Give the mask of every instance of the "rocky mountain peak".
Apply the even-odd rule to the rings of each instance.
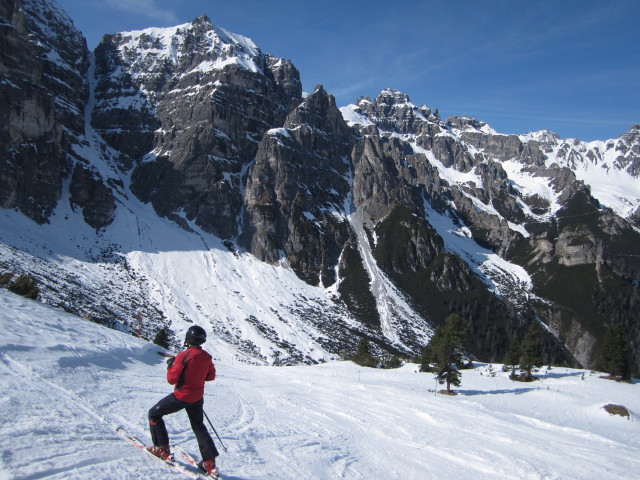
[[[408,95],[397,90],[385,89],[372,101],[367,97],[360,97],[356,104],[342,109],[343,113],[354,123],[361,125],[373,124],[382,131],[403,134],[419,134],[425,130],[441,123],[437,109],[433,111],[425,105],[419,107],[411,103]]]
[[[375,105],[379,107],[385,105],[403,105],[411,103],[408,95],[404,93],[394,89],[386,89],[381,91],[374,101]]]
[[[528,133],[523,135],[519,135],[519,137],[523,142],[527,142],[532,141],[551,145],[559,143],[561,139],[559,135],[554,132],[549,130],[544,129],[537,131]]]
[[[381,92],[376,98],[373,103],[377,107],[379,112],[385,114],[396,112],[409,116],[414,115],[420,119],[433,122],[440,122],[437,109],[433,111],[425,105],[417,106],[411,102],[408,95],[397,90],[387,89]]]
[[[445,120],[445,124],[450,127],[461,130],[467,130],[469,129],[479,131],[483,131],[488,125],[484,122],[479,121],[473,117],[467,116],[450,116]]]
[[[76,29],[71,19],[63,9],[53,0],[13,0],[5,3],[7,8],[13,4],[13,8],[17,7],[26,15],[30,22],[30,31],[44,43],[49,44],[63,40],[64,35],[69,35],[71,41],[76,41],[81,42],[85,41],[80,31]]]
[[[194,19],[191,23],[195,25],[198,24],[207,25],[211,27],[212,23],[210,19],[207,14],[203,12],[200,16]]]
[[[631,135],[632,135],[637,139],[640,134],[640,124],[635,124],[631,126],[624,136]]]
[[[298,107],[292,111],[285,121],[285,128],[292,129],[306,125],[324,132],[329,135],[337,135],[341,137],[345,137],[349,134],[348,127],[336,105],[334,97],[326,91],[322,85],[317,85],[312,94],[308,95]]]
[[[92,124],[104,140],[121,154],[120,160],[124,167],[134,166],[132,189],[142,200],[152,202],[158,213],[180,221],[177,212],[223,238],[231,238],[239,232],[237,218],[242,207],[240,174],[255,156],[261,139],[268,130],[282,126],[289,112],[301,99],[301,85],[298,72],[290,62],[263,54],[249,38],[232,33],[211,23],[208,17],[202,16],[191,22],[174,27],[125,32],[105,38],[96,51],[96,103],[92,113]]]
[[[620,138],[618,143],[615,148],[616,152],[620,154],[616,160],[620,167],[620,168],[637,178],[640,174],[640,124],[635,124]]]
[[[109,36],[104,40],[117,49],[119,59],[127,71],[143,87],[145,78],[160,73],[165,74],[169,71],[179,71],[183,75],[222,69],[229,65],[255,72],[261,71],[260,51],[250,39],[243,36],[234,34],[222,28],[212,24],[208,16],[204,15],[188,23],[168,28],[152,28],[136,31],[124,32]],[[158,87],[152,82],[151,87]]]

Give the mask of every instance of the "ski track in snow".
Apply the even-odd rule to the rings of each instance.
[[[540,371],[542,379],[534,384],[513,384],[502,371],[491,377],[488,364],[463,373],[459,396],[449,397],[434,393],[433,375],[416,373],[417,365],[408,365],[396,370],[365,369],[348,362],[331,362],[323,365],[286,367],[250,366],[230,359],[217,361],[218,378],[206,386],[205,409],[229,451],[218,458],[225,480],[416,479],[635,479],[640,465],[639,384],[618,384],[603,380],[587,371],[558,368]],[[113,433],[118,424],[148,442],[147,409],[172,390],[165,380],[165,365],[155,345],[0,290],[0,327],[4,333],[0,342],[0,479],[171,479],[182,477],[131,446]],[[185,413],[165,417],[172,443],[181,445],[194,455],[199,453]],[[630,419],[609,415],[601,408],[608,403],[624,404],[632,413]]]

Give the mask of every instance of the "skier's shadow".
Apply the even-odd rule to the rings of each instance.
[[[221,473],[221,478],[224,480],[251,480],[250,478],[244,477],[239,477],[230,475],[223,473]],[[182,465],[190,471],[200,474],[203,472],[201,470],[191,465]]]

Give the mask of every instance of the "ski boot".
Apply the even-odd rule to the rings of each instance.
[[[217,472],[215,463],[215,459],[211,460],[203,460],[197,463],[198,468],[212,477],[216,478],[217,476]]]
[[[163,446],[148,446],[147,449],[149,452],[165,461],[171,461],[172,457],[171,458],[170,448],[168,444]]]

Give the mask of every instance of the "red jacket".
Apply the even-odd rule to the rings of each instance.
[[[211,355],[198,346],[191,346],[177,355],[173,363],[167,370],[167,380],[170,384],[175,385],[174,396],[178,399],[185,402],[191,403],[199,401],[203,398],[205,381],[211,381],[215,379],[216,372]]]

